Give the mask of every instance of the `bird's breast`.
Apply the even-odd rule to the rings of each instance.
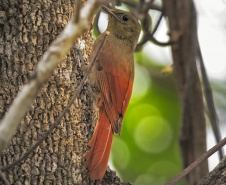
[[[109,36],[109,38],[105,40],[107,41],[102,49],[100,57],[100,66],[104,68],[106,68],[106,72],[111,71],[117,75],[125,76],[123,75],[130,76],[134,73],[134,66],[133,51],[131,48],[131,47],[121,40],[117,39],[113,37],[113,38]]]

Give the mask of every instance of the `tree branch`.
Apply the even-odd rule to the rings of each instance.
[[[196,12],[193,0],[186,0],[182,1],[178,0],[164,0],[163,2],[164,14],[167,18],[170,30],[170,36],[172,41],[179,38],[177,42],[171,46],[172,51],[173,63],[175,78],[181,101],[182,105],[182,118],[180,134],[180,145],[182,156],[183,166],[186,167],[206,152],[206,128],[204,111],[203,94],[196,64],[197,48],[198,44],[197,37],[197,31]],[[186,177],[188,184],[197,184],[202,177],[208,172],[208,162],[203,162]]]
[[[155,26],[152,31],[152,35],[154,35],[158,28],[163,17],[163,13],[161,11],[161,15],[159,17],[158,21],[157,21]]]
[[[203,83],[204,91],[204,95],[206,102],[207,108],[209,113],[209,117],[213,132],[215,136],[216,142],[219,143],[221,139],[221,136],[219,126],[219,122],[218,118],[214,104],[212,90],[207,76],[203,60],[201,51],[199,45],[198,46],[198,57],[200,65],[202,79]],[[219,151],[219,158],[222,159],[223,159],[224,153],[223,149],[221,148]]]
[[[164,185],[172,185],[179,181],[181,179],[188,174],[195,168],[198,166],[209,157],[216,152],[222,148],[226,143],[226,137],[217,144],[209,150],[206,152],[199,158],[192,163],[179,174],[167,183]]]
[[[74,17],[69,21],[61,36],[59,36],[57,40],[53,42],[42,58],[37,67],[32,78],[28,84],[24,86],[22,90],[17,96],[13,102],[5,116],[1,122],[0,127],[0,155],[2,151],[7,145],[11,139],[16,130],[18,125],[22,120],[26,113],[30,108],[33,102],[40,90],[44,83],[49,79],[53,72],[56,67],[65,56],[72,46],[76,38],[78,38],[81,34],[87,30],[89,26],[89,22],[91,21],[93,15],[97,11],[101,4],[101,0],[89,0],[85,6],[84,6],[80,12],[79,19],[76,24],[76,18]]]
[[[226,170],[226,157],[224,157],[216,167],[209,173],[203,178],[199,181],[198,185],[225,185],[226,183],[226,176],[225,178]]]

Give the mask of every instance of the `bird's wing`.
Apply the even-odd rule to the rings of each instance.
[[[128,57],[123,57],[123,51],[121,56],[120,53],[115,53],[116,57],[113,57],[114,53],[114,48],[115,46],[111,48],[111,44],[106,40],[106,47],[104,46],[101,51],[95,64],[94,69],[96,73],[97,81],[99,83],[99,87],[103,100],[103,102],[107,115],[112,126],[113,133],[119,133],[121,128],[121,123],[128,105],[132,91],[134,73],[133,68],[127,60]],[[133,60],[132,63],[133,65]]]

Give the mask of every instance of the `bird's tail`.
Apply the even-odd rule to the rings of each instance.
[[[91,148],[85,157],[86,161],[84,165],[88,168],[88,171],[87,176],[88,176],[93,180],[97,180],[98,178],[101,182],[102,180],[106,170],[109,157],[112,143],[113,135],[110,122],[109,121],[105,111],[103,108],[100,108],[99,113],[99,118],[92,138],[89,142],[88,144]]]

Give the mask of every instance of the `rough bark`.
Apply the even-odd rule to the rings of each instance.
[[[198,185],[225,185],[226,183],[226,157],[224,157],[215,169],[207,175],[200,181]]]
[[[0,2],[0,120],[4,115],[12,101],[26,82],[28,82],[38,62],[50,44],[61,32],[66,24],[72,13],[73,5],[74,1],[66,0],[51,1],[17,0],[4,0]],[[87,143],[92,134],[95,117],[91,99],[86,87],[83,88],[81,95],[70,109],[58,127],[23,163],[4,173],[11,184],[82,184],[82,179],[84,170],[83,165],[83,156],[87,149]],[[39,94],[34,103],[31,109],[21,123],[9,146],[0,157],[0,166],[5,166],[18,158],[27,151],[30,146],[41,137],[42,133],[46,131],[54,120],[66,106],[69,100],[72,96],[83,75],[81,64],[78,53],[76,49],[72,49],[55,71],[51,78]],[[74,43],[82,50],[84,59],[88,61],[92,39],[91,29]],[[111,172],[106,180],[107,184],[120,184],[120,180]],[[84,184],[89,183],[86,180]]]
[[[193,2],[192,0],[163,0],[164,12],[168,19],[169,26],[170,30],[170,36],[173,42],[172,49],[174,71],[177,85],[181,99],[182,109],[183,110],[181,132],[180,143],[182,156],[184,167],[188,166],[191,163],[200,156],[206,151],[206,133],[204,113],[202,92],[196,64],[197,48],[198,40],[197,39],[196,14]],[[208,172],[208,165],[206,161],[203,164],[199,166],[192,172],[187,176],[187,180],[190,185],[197,184],[200,179]]]

